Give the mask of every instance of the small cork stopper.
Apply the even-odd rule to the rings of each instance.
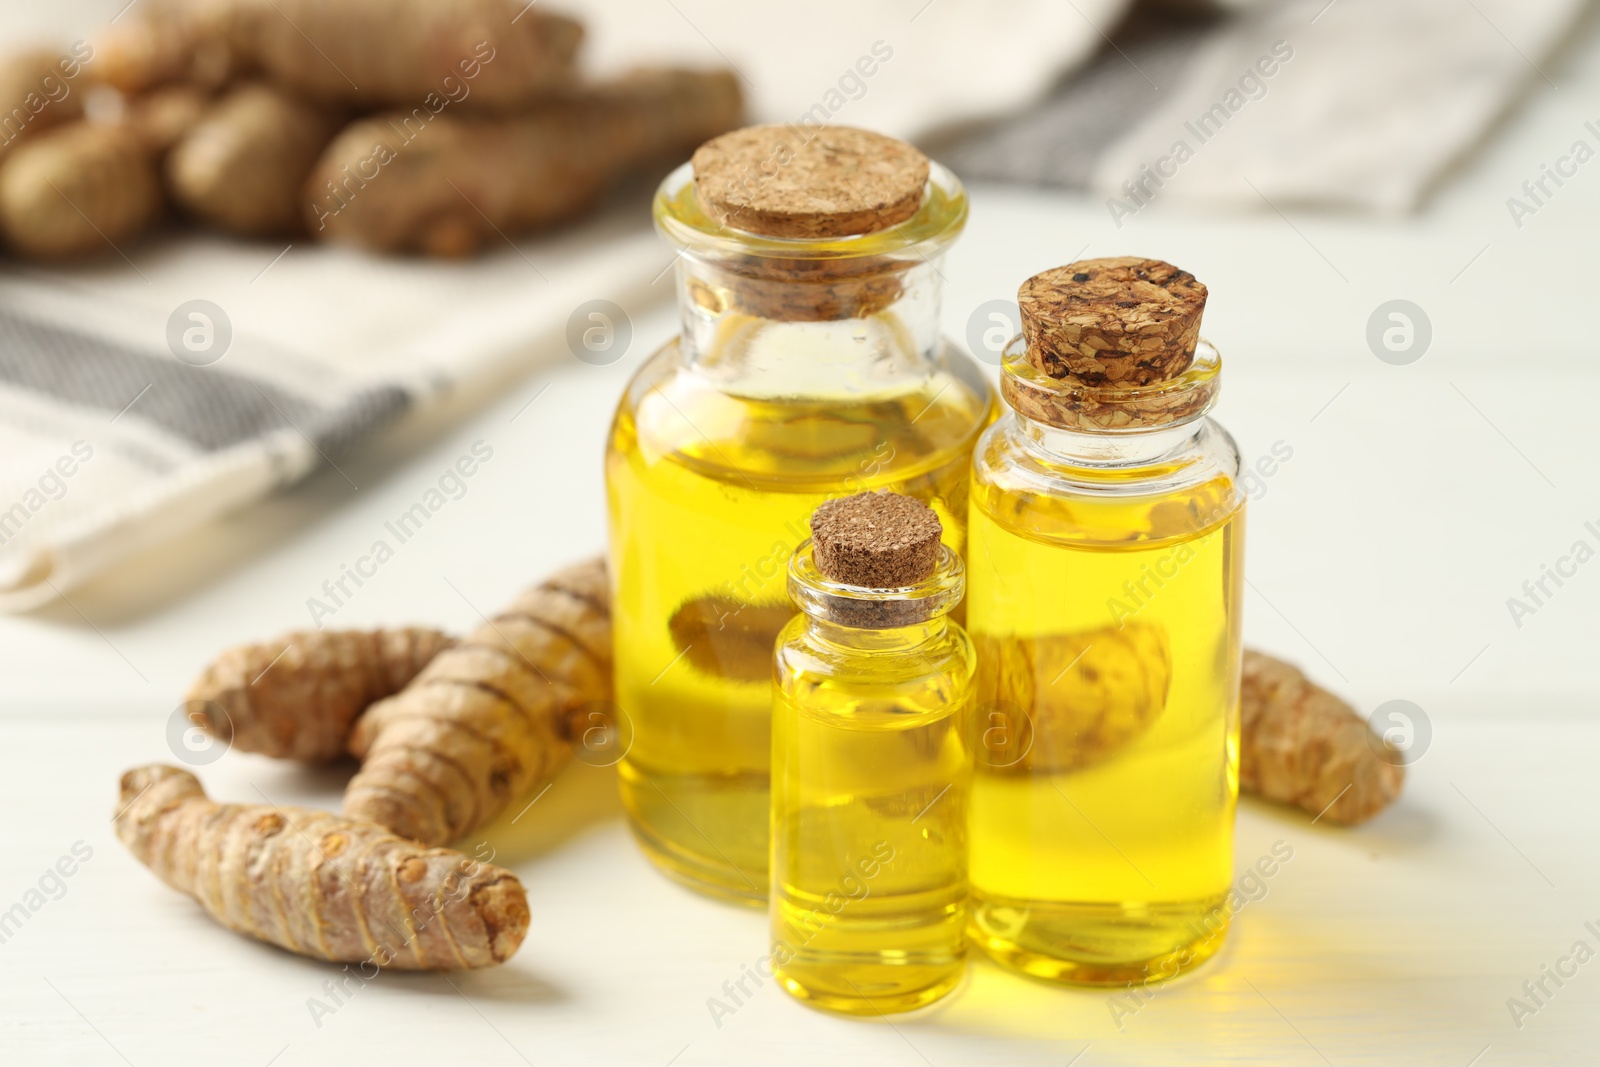
[[[860,494],[827,502],[817,508],[811,519],[814,558],[821,573],[834,582],[871,589],[895,589],[915,585],[928,579],[936,570],[943,528],[937,515],[921,501],[885,490]]]
[[[793,126],[752,126],[725,134],[703,144],[692,157],[697,192],[704,209],[726,225],[765,236],[794,239],[826,239],[869,234],[899,224],[918,212],[930,171],[928,158],[909,144],[876,133],[848,127],[826,127],[802,140]]]
[[[1140,386],[1168,380],[1182,374],[1192,363],[1207,295],[1206,287],[1192,275],[1162,261],[1131,257],[1083,260],[1033,276],[1020,286],[1018,298],[1029,361],[1050,378],[1070,378],[1086,385]]]

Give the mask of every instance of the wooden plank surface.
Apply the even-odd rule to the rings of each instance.
[[[1181,263],[1212,285],[1207,331],[1228,359],[1221,416],[1249,461],[1283,440],[1295,450],[1250,505],[1246,639],[1296,660],[1365,710],[1402,698],[1422,707],[1431,732],[1397,808],[1356,832],[1247,802],[1238,819],[1240,869],[1282,840],[1295,852],[1242,914],[1223,954],[1117,1020],[1105,992],[1054,989],[977,963],[964,990],[924,1015],[887,1024],[833,1019],[797,1006],[768,984],[717,1026],[706,1003],[764,953],[764,917],[701,900],[656,876],[626,836],[609,772],[578,767],[513,825],[505,819],[485,836],[529,886],[534,925],[523,951],[504,969],[455,977],[384,975],[315,1017],[308,1004],[338,972],[225,933],[127,857],[108,827],[119,772],[143,761],[172,760],[167,725],[188,677],[223,645],[309,624],[306,602],[477,440],[497,450],[480,477],[339,612],[337,626],[418,620],[460,629],[557,564],[596,552],[603,537],[599,458],[611,409],[628,375],[677,322],[667,305],[636,315],[633,349],[607,368],[567,361],[482,408],[404,428],[290,493],[205,529],[29,617],[0,619],[0,910],[41,903],[0,946],[0,1062],[281,1065],[416,1062],[697,1065],[749,1063],[1030,1064],[1476,1064],[1593,1062],[1600,1033],[1600,963],[1588,962],[1535,1003],[1524,990],[1584,943],[1599,952],[1600,862],[1596,857],[1600,563],[1585,563],[1519,621],[1506,604],[1600,524],[1600,436],[1588,411],[1600,385],[1593,358],[1593,243],[1600,230],[1600,171],[1584,171],[1519,230],[1504,201],[1600,117],[1600,49],[1592,20],[1554,73],[1561,89],[1541,91],[1421,217],[1398,221],[1262,215],[1205,219],[1153,207],[1117,230],[1099,204],[1026,191],[976,190],[971,228],[947,263],[946,330],[958,340],[985,301],[1009,296],[1022,276],[1080,254],[1150,253]],[[199,771],[216,797],[336,806],[342,772],[307,772],[231,752]],[[1364,341],[1369,315],[1397,297],[1425,307],[1435,330],[1429,354],[1406,368],[1379,362]],[[1538,1009],[1514,1021],[1509,997]]]
[[[93,853],[70,877],[47,882],[45,904],[0,945],[0,1043],[8,1062],[269,1064],[336,1063],[395,1049],[409,1062],[557,1063],[810,1064],[846,1056],[853,1062],[1032,1065],[1142,1063],[1441,1063],[1478,1063],[1583,1062],[1600,1008],[1600,973],[1585,965],[1517,1028],[1505,1003],[1582,940],[1600,946],[1600,869],[1576,816],[1600,809],[1600,781],[1591,772],[1600,723],[1555,717],[1516,722],[1464,717],[1436,740],[1398,807],[1359,833],[1311,824],[1306,817],[1246,801],[1239,817],[1237,858],[1241,869],[1283,841],[1294,855],[1250,891],[1223,953],[1192,975],[1140,998],[1049,987],[976,962],[964,988],[940,1006],[890,1024],[836,1019],[798,1006],[767,982],[741,1004],[726,991],[766,952],[763,915],[700,899],[652,872],[621,823],[612,772],[577,766],[513,824],[509,815],[482,835],[528,885],[534,923],[522,952],[501,969],[450,976],[388,974],[335,994],[323,985],[341,973],[216,928],[191,901],[168,890],[121,849],[108,823],[116,774],[130,762],[167,758],[158,715],[0,724],[0,802],[12,813],[0,904],[9,907],[76,845]],[[336,805],[339,773],[311,773],[232,752],[203,771],[209,788],[223,798]],[[712,997],[736,1010],[712,1012]]]

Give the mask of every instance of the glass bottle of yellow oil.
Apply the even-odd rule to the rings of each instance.
[[[966,736],[976,661],[970,639],[947,615],[963,596],[964,576],[960,557],[940,543],[940,522],[932,510],[906,496],[877,491],[832,501],[816,510],[811,537],[789,563],[790,593],[802,612],[781,633],[776,652],[772,758],[771,847],[773,970],[785,990],[807,1003],[843,1013],[874,1015],[910,1010],[935,1001],[956,987],[964,971],[967,882],[967,806],[973,763]]]
[[[635,837],[658,868],[698,890],[758,906],[767,899],[771,660],[776,634],[794,614],[785,586],[786,565],[813,509],[827,499],[886,487],[927,502],[940,516],[952,551],[964,549],[970,452],[995,408],[991,390],[976,364],[940,339],[941,256],[965,225],[967,198],[955,177],[902,142],[857,130],[757,127],[716,138],[662,184],[653,207],[658,228],[676,248],[682,333],[653,356],[632,379],[616,415],[606,461],[615,606],[616,702],[633,739],[619,767],[624,802]]]
[[[1244,497],[1236,446],[1207,414],[1218,393],[1220,358],[1197,334],[1207,292],[1192,276],[1162,262],[1129,258],[1083,261],[1030,278],[1019,294],[1025,332],[1003,353],[1001,393],[1015,414],[988,429],[975,453],[970,517],[968,622],[980,661],[974,718],[975,780],[971,806],[971,938],[993,958],[1031,975],[1072,983],[1111,984],[1169,978],[1211,956],[1225,937],[1238,773],[1238,715]]]

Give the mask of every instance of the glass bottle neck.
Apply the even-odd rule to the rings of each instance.
[[[1024,338],[1018,335],[1003,350],[1001,366],[1001,393],[1014,413],[1016,432],[1026,447],[1042,459],[1084,468],[1110,469],[1159,465],[1200,450],[1200,439],[1212,423],[1206,417],[1219,395],[1221,359],[1214,346],[1201,339],[1189,366],[1175,377],[1147,384],[1095,383],[1049,376],[1030,359]]]
[[[883,628],[862,628],[842,625],[833,621],[808,614],[805,622],[811,635],[830,644],[853,651],[876,653],[897,653],[911,651],[943,636],[948,628],[948,620],[943,616],[904,626]]]
[[[813,542],[808,539],[798,547],[789,562],[788,589],[791,599],[804,614],[812,631],[837,645],[864,650],[885,651],[910,649],[942,633],[947,625],[945,616],[961,601],[965,589],[964,566],[959,556],[947,546],[941,546],[933,574],[915,586],[891,589],[873,589],[834,582],[821,573],[815,559]]]
[[[1054,427],[1013,412],[1019,433],[1031,448],[1047,459],[1083,467],[1111,467],[1146,466],[1183,451],[1195,444],[1205,423],[1205,418],[1134,433],[1100,433]]]
[[[739,378],[761,393],[776,396],[813,394],[821,382],[853,392],[876,392],[924,379],[936,363],[942,288],[937,255],[926,261],[883,258],[871,264],[831,261],[815,264],[814,277],[775,278],[751,276],[742,265],[684,254],[676,267],[680,316],[680,349],[685,363],[714,378]],[[754,269],[765,273],[772,265],[764,260]]]
[[[891,227],[856,236],[808,239],[775,238],[737,229],[708,213],[699,201],[692,165],[686,163],[663,181],[656,194],[654,213],[658,229],[679,251],[676,267],[681,324],[679,358],[698,372],[743,395],[759,398],[877,394],[924,382],[939,360],[940,260],[965,226],[968,202],[960,181],[945,168],[933,162],[922,202],[913,217]]]

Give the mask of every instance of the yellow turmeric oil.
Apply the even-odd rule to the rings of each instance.
[[[622,794],[633,831],[647,854],[664,872],[703,892],[755,905],[767,900],[768,826],[772,653],[778,632],[795,613],[785,588],[787,564],[814,508],[824,500],[869,489],[892,488],[930,504],[943,520],[947,545],[964,548],[970,451],[993,412],[992,392],[973,362],[939,340],[938,256],[964,223],[965,201],[958,182],[936,165],[927,202],[917,217],[891,231],[836,242],[765,239],[719,226],[698,208],[687,167],[668,179],[657,198],[657,225],[684,250],[677,263],[684,333],[653,356],[632,380],[614,421],[606,462],[615,602],[616,703],[632,732],[631,746],[619,765]]]
[[[785,590],[786,565],[813,509],[827,498],[867,489],[889,488],[921,499],[941,514],[951,547],[962,548],[970,446],[983,419],[986,398],[947,374],[937,374],[901,396],[874,401],[771,403],[712,394],[682,395],[673,383],[645,396],[638,411],[618,417],[609,466],[617,578],[617,704],[631,719],[633,742],[620,767],[625,804],[642,845],[662,868],[702,888],[758,904],[766,899],[772,648],[779,628],[794,613]]]
[[[971,937],[991,956],[1026,973],[1060,981],[1113,984],[1172,976],[1206,959],[1220,947],[1229,919],[1224,903],[1232,873],[1232,833],[1238,782],[1238,696],[1243,519],[1236,450],[1224,430],[1202,417],[1209,400],[1186,419],[1107,438],[1086,428],[1064,429],[1014,415],[989,430],[975,455],[969,542],[968,622],[982,662],[973,721],[977,767],[971,805]],[[1204,349],[1180,389],[1215,387],[1215,353]],[[1020,366],[1015,346],[1007,355],[1008,375]]]
[[[973,647],[960,627],[943,615],[961,598],[960,560],[946,548],[940,570],[920,587],[897,598],[896,608],[921,603],[931,609],[916,623],[878,627],[840,624],[829,611],[830,600],[853,594],[819,578],[808,545],[794,559],[795,598],[804,610],[785,629],[778,643],[772,754],[772,958],[776,975],[789,993],[810,1004],[846,1013],[874,1015],[910,1010],[935,1001],[956,987],[964,971],[967,846],[966,809],[973,766],[965,735],[974,668]]]

